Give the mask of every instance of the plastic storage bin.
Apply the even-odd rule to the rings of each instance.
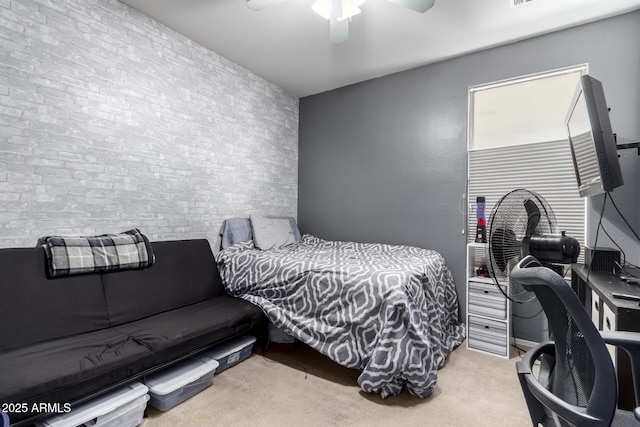
[[[248,358],[252,353],[253,346],[256,340],[256,338],[252,336],[241,336],[226,343],[201,353],[194,357],[204,360],[216,360],[219,364],[219,365],[216,371],[218,373]]]
[[[219,363],[215,360],[203,360],[195,358],[191,358],[169,367],[157,373],[147,376],[144,381],[149,390],[150,399],[149,404],[155,408],[162,411],[168,410],[203,390],[212,384],[214,373]]]
[[[130,384],[72,408],[69,413],[56,415],[35,423],[36,427],[75,427],[80,426],[103,427],[134,427],[141,424],[149,397],[147,387],[139,382]]]

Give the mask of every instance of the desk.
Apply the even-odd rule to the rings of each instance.
[[[587,311],[591,316],[594,323],[601,330],[640,331],[640,306],[637,302],[613,298],[612,293],[616,292],[640,296],[640,286],[627,284],[611,273],[597,272],[591,271],[587,277],[588,269],[583,265],[575,263],[572,267],[572,287]],[[628,356],[624,350],[614,352],[614,362],[617,370],[619,389],[619,407],[623,409],[632,410],[636,407],[635,403],[630,363]]]

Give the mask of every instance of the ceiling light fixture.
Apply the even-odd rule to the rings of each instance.
[[[358,6],[362,5],[365,0],[316,0],[312,5],[312,9],[321,16],[329,21],[330,27],[330,41],[334,44],[339,44],[348,40],[348,25],[351,18],[361,12]],[[422,13],[433,7],[435,0],[387,0],[416,11]],[[281,2],[285,0],[246,0],[247,7],[253,10],[258,10]]]
[[[358,6],[362,5],[366,0],[316,0],[312,5],[312,9],[318,14],[327,20],[331,19],[333,13],[338,21],[346,20],[360,13],[361,11]]]

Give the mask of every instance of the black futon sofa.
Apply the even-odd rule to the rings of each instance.
[[[43,247],[0,249],[0,403],[8,412],[12,425],[27,425],[44,416],[42,408],[65,408],[65,404],[75,405],[239,335],[250,334],[264,339],[267,322],[260,308],[225,293],[208,240],[152,242],[155,264],[148,268],[52,278],[47,277],[45,255]]]

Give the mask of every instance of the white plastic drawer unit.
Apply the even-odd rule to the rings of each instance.
[[[469,313],[478,315],[491,317],[497,319],[506,319],[507,313],[507,300],[505,296],[494,284],[478,282],[470,280],[468,284],[468,307]]]
[[[469,315],[468,347],[488,352],[503,356],[507,356],[508,346],[508,342],[507,323]]]

